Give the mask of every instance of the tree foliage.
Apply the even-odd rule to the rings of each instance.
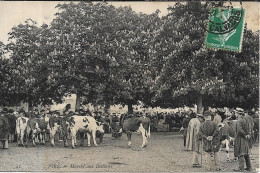
[[[55,33],[57,38],[55,42],[56,48],[54,62],[63,66],[56,68],[57,80],[61,81],[66,93],[76,93],[80,96],[84,96],[88,102],[103,104],[110,104],[119,103],[132,105],[143,98],[144,90],[143,67],[148,58],[149,39],[156,28],[154,23],[154,19],[159,19],[157,14],[148,15],[135,13],[130,7],[121,7],[117,9],[113,6],[105,3],[99,3],[95,4],[82,2],[77,4],[72,3],[59,5],[57,7],[61,12],[57,14],[52,24],[52,29]]]
[[[257,35],[254,35],[251,31],[245,30],[242,53],[233,53],[225,51],[215,51],[204,48],[205,32],[207,15],[207,8],[199,2],[194,2],[185,4],[178,3],[174,6],[169,8],[170,14],[162,19],[164,22],[160,32],[155,39],[154,44],[156,50],[154,56],[159,57],[153,62],[159,64],[157,69],[159,73],[155,82],[155,88],[158,90],[154,98],[155,102],[162,106],[170,107],[186,105],[190,105],[195,103],[200,104],[199,113],[202,109],[202,98],[204,101],[204,106],[226,106],[222,104],[237,106],[245,106],[244,102],[251,96],[247,96],[242,92],[250,92],[249,87],[255,86],[253,91],[257,91],[257,85],[253,82],[257,76],[258,67],[256,62],[256,57],[258,57],[258,46]],[[252,41],[256,47],[247,47]],[[249,80],[244,80],[246,78]]]
[[[10,44],[9,42],[6,46],[6,48],[11,55],[9,60],[10,72],[12,77],[10,80],[12,82],[9,87],[11,94],[13,94],[18,102],[23,101],[28,102],[30,106],[41,104],[51,104],[53,100],[60,101],[62,96],[50,85],[48,78],[50,75],[50,70],[49,68],[50,62],[48,58],[49,53],[52,51],[49,47],[48,42],[50,30],[49,30],[47,25],[43,24],[41,27],[37,27],[36,22],[30,19],[25,21],[25,24],[21,24],[13,28],[9,35]]]
[[[245,27],[242,52],[238,53],[223,51],[215,51],[204,48],[204,44],[208,14],[208,3],[204,4],[197,2],[177,3],[173,6],[168,8],[169,14],[163,17],[159,17],[159,11],[149,14],[136,13],[129,7],[121,7],[117,8],[104,2],[100,3],[81,2],[77,3],[57,4],[58,12],[49,27],[46,23],[38,27],[37,22],[29,19],[24,23],[14,27],[9,34],[10,42],[6,45],[0,42],[0,77],[3,82],[0,86],[1,92],[1,103],[7,103],[23,101],[29,102],[31,106],[39,104],[50,104],[54,101],[58,103],[62,102],[63,96],[77,94],[77,109],[80,103],[90,103],[108,106],[119,103],[130,106],[128,111],[132,112],[132,104],[142,101],[146,106],[179,107],[186,105],[191,106],[197,102],[200,113],[203,106],[221,106],[250,108],[258,105],[259,58],[259,42],[258,33],[254,33]],[[5,58],[5,53],[10,54],[10,58]]]

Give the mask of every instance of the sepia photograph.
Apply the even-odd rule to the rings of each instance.
[[[260,3],[256,1],[209,1],[204,1],[40,1],[0,1],[0,172],[260,172],[259,167],[259,41]]]

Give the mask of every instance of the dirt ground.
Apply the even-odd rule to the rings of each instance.
[[[130,149],[127,145],[127,138],[125,134],[118,140],[113,139],[110,134],[105,134],[103,143],[96,147],[93,146],[93,142],[91,147],[83,146],[77,146],[75,150],[70,147],[64,148],[62,142],[56,142],[56,147],[51,147],[49,142],[44,145],[38,145],[37,147],[33,147],[31,142],[28,148],[22,147],[18,147],[16,143],[10,143],[10,149],[0,149],[0,171],[57,171],[61,172],[66,171],[74,172],[79,171],[86,171],[90,172],[97,171],[105,172],[109,171],[116,172],[156,172],[206,172],[205,165],[201,168],[191,168],[192,152],[184,151],[182,134],[170,132],[157,132],[151,134],[151,138],[146,148],[140,148],[142,140],[141,135],[133,134],[132,139],[132,146]],[[238,165],[237,160],[230,163],[226,163],[226,154],[224,150],[220,154],[220,161],[221,171],[226,172],[232,172]],[[251,162],[255,171],[259,172],[259,145],[255,144],[252,149]],[[233,158],[233,148],[231,148],[230,156]],[[203,163],[205,163],[205,155],[203,155]]]

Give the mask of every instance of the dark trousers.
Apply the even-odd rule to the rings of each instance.
[[[246,168],[247,166],[246,170],[252,170],[250,159],[249,155],[245,155],[243,156],[239,156],[238,160],[239,164],[239,169],[243,171],[244,169],[244,159],[246,163]]]
[[[184,146],[186,146],[186,135],[184,135]]]

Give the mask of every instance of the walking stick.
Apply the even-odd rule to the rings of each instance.
[[[201,151],[200,150],[201,160],[201,168],[202,166],[202,141],[201,139],[201,143],[200,147]]]

